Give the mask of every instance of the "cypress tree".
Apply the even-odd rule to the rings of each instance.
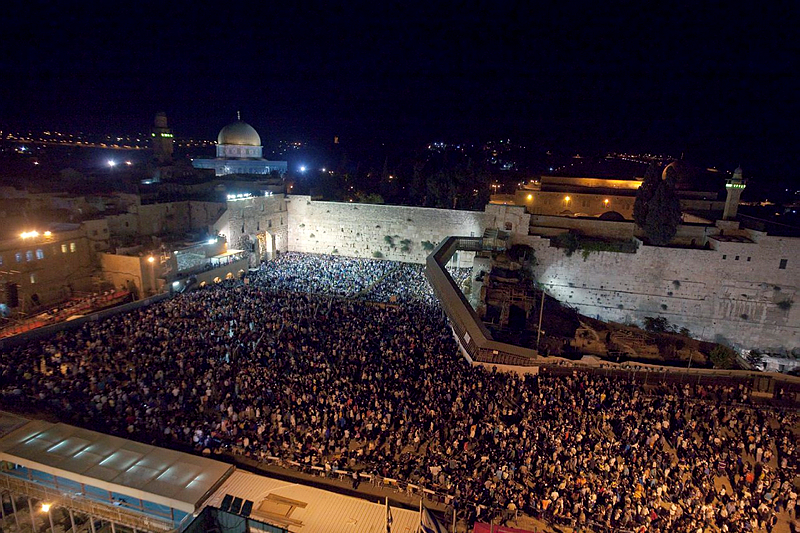
[[[633,211],[633,216],[634,220],[639,227],[644,228],[646,223],[649,208],[649,204],[656,192],[661,181],[661,173],[657,165],[651,163],[646,172],[642,183],[637,191]]]
[[[679,199],[675,191],[674,182],[674,177],[669,175],[669,168],[667,179],[661,180],[654,195],[648,204],[648,211],[644,226],[645,234],[652,244],[659,245],[667,245],[677,233],[677,228],[681,221],[681,208]]]

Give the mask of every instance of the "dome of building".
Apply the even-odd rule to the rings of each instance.
[[[261,146],[261,140],[259,135],[253,127],[243,121],[239,120],[224,127],[219,133],[217,141],[218,146],[219,145]]]

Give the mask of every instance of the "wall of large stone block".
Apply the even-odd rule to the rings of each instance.
[[[226,237],[229,248],[234,249],[246,248],[248,243],[256,243],[259,235],[275,242],[273,251],[284,252],[288,251],[288,235],[289,215],[287,211],[286,198],[281,194],[276,195],[261,196],[228,201],[226,205],[227,209],[213,225],[213,229]],[[266,256],[262,255],[252,257],[251,267],[255,265]],[[254,248],[262,252],[266,252],[258,246]]]
[[[665,317],[673,326],[687,328],[694,337],[709,341],[724,342],[740,348],[779,351],[800,350],[800,303],[798,293],[800,275],[800,240],[769,236],[753,233],[754,242],[722,242],[710,238],[711,249],[668,248],[640,245],[636,253],[593,252],[584,260],[580,250],[568,258],[562,249],[551,247],[549,239],[536,236],[516,237],[516,242],[525,242],[534,248],[538,263],[534,273],[550,294],[586,315],[606,320],[642,324],[645,317]],[[790,306],[780,306],[781,301],[793,302]],[[786,259],[786,268],[781,269],[781,259]]]
[[[429,242],[435,245],[449,235],[472,236],[481,236],[487,227],[494,227],[496,216],[492,213],[399,206],[330,202],[314,201],[307,196],[289,196],[287,201],[289,217],[288,236],[288,246],[291,251],[326,254],[337,253],[344,256],[372,258],[378,253],[384,258],[404,262],[423,263],[430,251],[424,247],[423,242]],[[463,253],[458,260],[462,265],[470,266],[473,254]],[[403,241],[407,241],[408,251],[403,250]]]
[[[543,236],[555,236],[569,231],[573,231],[585,236],[609,239],[628,239],[645,236],[643,230],[637,227],[633,221],[600,221],[589,217],[578,218],[559,216],[531,215],[531,233]],[[719,233],[719,228],[701,224],[680,224],[673,240],[675,244],[690,244],[701,245],[706,242],[707,236]]]

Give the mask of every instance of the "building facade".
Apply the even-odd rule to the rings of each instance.
[[[263,149],[260,136],[254,128],[240,119],[222,128],[218,135],[215,159],[207,159],[201,158],[193,160],[193,167],[200,169],[214,169],[216,177],[232,174],[257,175],[269,174],[276,172],[282,175],[286,173],[288,166],[286,161],[270,161],[263,158]]]
[[[65,300],[77,292],[93,290],[96,267],[94,260],[94,245],[86,235],[86,229],[78,224],[62,224],[54,226],[52,230],[31,230],[24,232],[17,237],[0,242],[0,288],[2,295],[0,302],[12,310],[26,312],[39,307]]]

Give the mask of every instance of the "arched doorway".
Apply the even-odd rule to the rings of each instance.
[[[257,239],[258,250],[256,250],[259,260],[266,260],[268,261],[274,258],[276,247],[276,239],[274,235],[267,231],[263,231],[256,235]]]

